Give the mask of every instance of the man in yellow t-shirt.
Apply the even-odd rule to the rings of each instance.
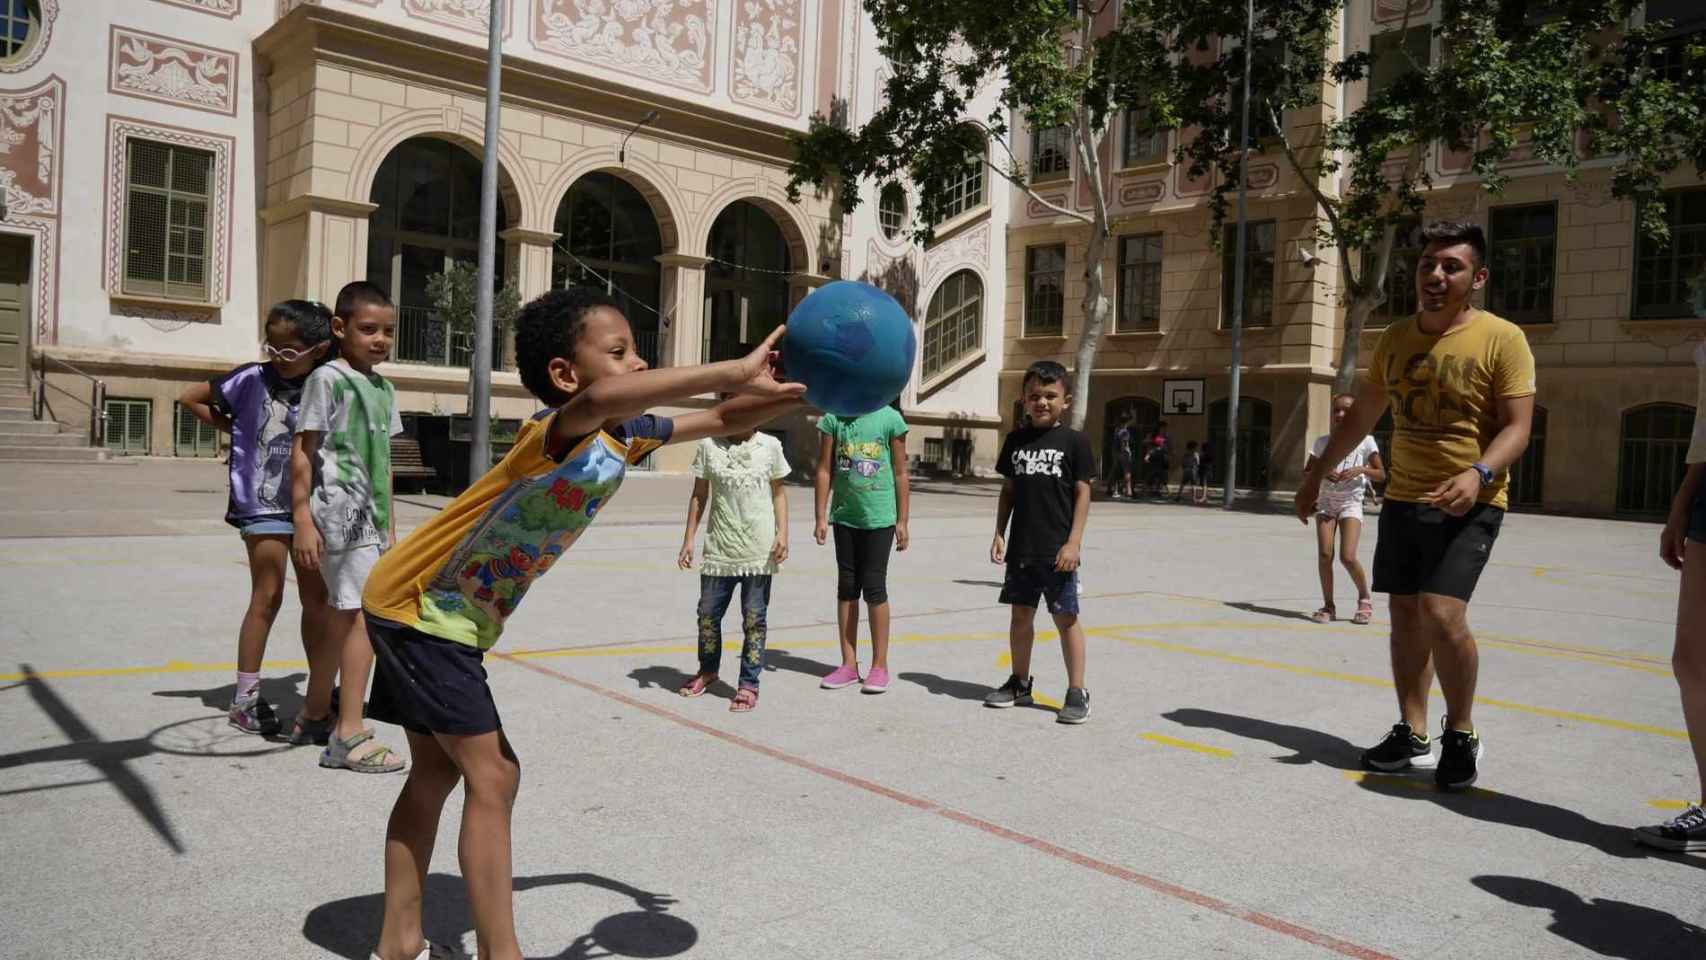
[[[1434,767],[1436,784],[1448,790],[1473,784],[1483,746],[1471,720],[1478,672],[1478,652],[1466,618],[1468,603],[1488,559],[1505,511],[1507,472],[1528,444],[1535,394],[1535,365],[1524,333],[1516,325],[1472,306],[1471,295],[1487,283],[1485,236],[1478,224],[1437,221],[1426,226],[1415,279],[1421,313],[1391,325],[1380,338],[1348,415],[1334,428],[1326,450],[1306,472],[1295,499],[1298,517],[1306,523],[1317,503],[1325,465],[1337,464],[1366,436],[1389,407],[1394,421],[1389,484],[1380,518],[1372,590],[1388,594],[1392,620],[1392,660],[1401,718],[1384,740],[1361,756],[1364,767],[1381,772]],[[1440,756],[1436,762],[1427,732],[1427,700],[1436,668],[1447,704]]]

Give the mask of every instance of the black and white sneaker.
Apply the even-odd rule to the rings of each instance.
[[[1441,753],[1435,772],[1435,782],[1440,789],[1449,790],[1466,788],[1474,783],[1478,776],[1477,762],[1484,753],[1483,743],[1478,733],[1453,730],[1447,726],[1441,736]]]
[[[1637,843],[1663,850],[1686,852],[1706,851],[1706,811],[1699,805],[1693,805],[1669,821],[1656,825],[1639,827],[1633,833]]]
[[[1427,735],[1418,735],[1407,722],[1399,722],[1394,725],[1384,739],[1361,755],[1361,764],[1365,769],[1381,772],[1396,772],[1413,769],[1429,769],[1435,766],[1431,740]]]
[[[999,688],[984,697],[985,706],[993,708],[1008,708],[1016,706],[1030,706],[1033,702],[1032,688],[1033,678],[1028,678],[1023,682],[1015,675],[1010,675],[1006,682]]]
[[[1082,724],[1089,718],[1091,710],[1087,688],[1069,687],[1062,706],[1057,713],[1057,722],[1065,724]]]

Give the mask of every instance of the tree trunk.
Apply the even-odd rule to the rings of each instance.
[[[1360,338],[1368,318],[1379,304],[1379,300],[1371,296],[1363,295],[1353,297],[1348,306],[1340,360],[1334,381],[1334,393],[1339,394],[1352,392],[1359,364]]]
[[[1086,293],[1084,301],[1085,323],[1075,355],[1074,377],[1075,381],[1070,416],[1070,426],[1076,430],[1083,430],[1091,402],[1091,376],[1111,305],[1105,290],[1105,271],[1104,262],[1107,245],[1107,231],[1101,222],[1092,227],[1086,251]]]

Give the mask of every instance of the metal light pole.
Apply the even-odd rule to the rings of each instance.
[[[490,407],[495,269],[496,221],[503,23],[501,2],[491,0],[489,14],[488,58],[477,270],[476,312],[471,377],[472,386],[470,403],[471,439],[469,460],[471,481],[483,476],[490,466]]]
[[[1226,449],[1224,453],[1223,508],[1229,510],[1235,507],[1238,425],[1241,402],[1241,338],[1246,295],[1247,180],[1250,128],[1250,78],[1254,24],[1253,0],[1247,0],[1247,26],[1244,41],[1244,67],[1242,81],[1242,106],[1235,262],[1231,341],[1230,378]]]
[[[608,220],[606,278],[606,294],[613,297],[615,293],[614,282],[614,244],[616,229],[615,218],[614,191],[606,195],[606,211]],[[649,110],[640,120],[636,122],[623,138],[619,146],[618,159],[619,165],[625,166],[625,148],[628,141],[642,127],[658,119],[658,110]]]

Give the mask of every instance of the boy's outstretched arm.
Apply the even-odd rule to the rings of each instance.
[[[213,391],[212,384],[204,381],[191,385],[180,394],[179,401],[195,418],[227,434],[232,433],[232,422],[212,407]]]
[[[610,422],[626,420],[660,404],[682,401],[705,393],[728,392],[768,399],[791,399],[804,395],[804,384],[779,382],[772,373],[771,353],[785,332],[785,325],[777,327],[766,340],[744,358],[701,365],[645,370],[619,376],[608,376],[575,393],[554,418],[553,434],[557,440],[567,440],[594,432]],[[680,434],[685,417],[676,419],[676,439],[683,439]],[[697,434],[693,439],[716,434],[709,432]]]
[[[804,402],[797,393],[779,395],[760,395],[736,397],[718,404],[707,410],[690,413],[674,418],[674,426],[669,442],[673,444],[746,432],[790,411],[802,407]]]

